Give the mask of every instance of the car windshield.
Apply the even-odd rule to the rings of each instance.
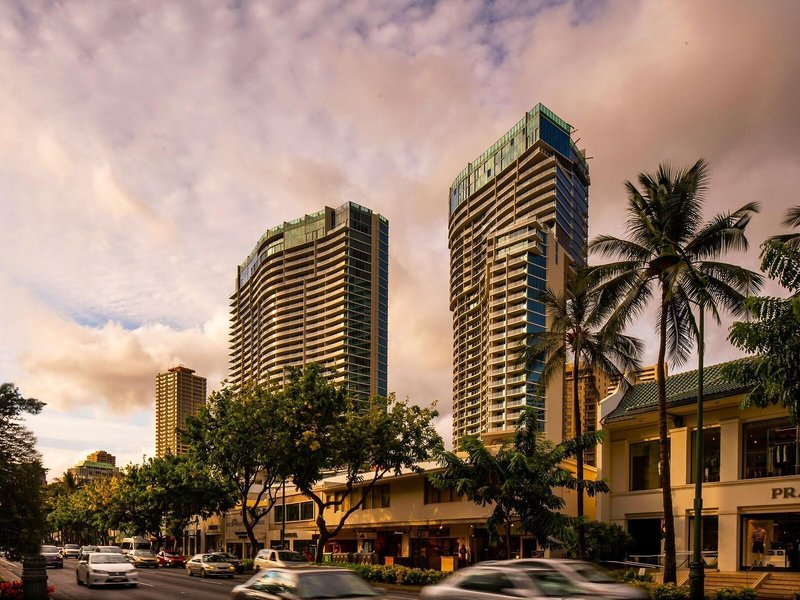
[[[573,570],[580,576],[586,580],[593,583],[617,583],[616,580],[606,573],[593,565],[580,563],[573,566]]]
[[[367,596],[378,596],[377,592],[364,581],[352,572],[335,571],[331,572],[315,572],[302,574],[299,578],[299,597],[304,600],[318,600]]]
[[[230,554],[226,553],[215,553],[215,556],[217,556],[225,560],[231,560],[229,559],[238,560],[238,557],[236,557]]]
[[[80,546],[72,544],[67,544],[66,546],[65,544],[65,549],[79,549],[80,547]]]
[[[137,557],[152,558],[155,556],[148,550],[135,550],[134,552],[133,550],[133,555]]]
[[[59,551],[57,547],[53,546],[42,546],[41,549],[41,553],[58,553]]]
[[[218,563],[227,562],[226,557],[218,555],[209,555],[205,557],[204,556],[204,561],[208,563]]]
[[[181,555],[177,552],[168,551],[164,551],[163,554],[164,556],[169,557],[178,557]]]
[[[111,553],[107,553],[101,554],[98,553],[94,554],[90,554],[89,559],[90,564],[128,564],[128,561],[122,555]]]
[[[282,551],[278,553],[280,560],[284,561],[293,562],[305,562],[300,554],[296,552],[290,551]]]
[[[99,553],[100,552],[113,553],[122,553],[122,549],[115,546],[102,546],[98,548]]]

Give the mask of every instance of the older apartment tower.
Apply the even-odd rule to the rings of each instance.
[[[177,429],[183,427],[185,419],[189,416],[196,416],[206,400],[207,382],[205,378],[195,375],[195,370],[182,366],[176,366],[163,373],[158,374],[156,378],[156,457],[162,457],[169,453],[175,455],[183,454],[188,450],[187,446],[180,441]]]
[[[321,211],[278,225],[265,233],[237,272],[236,288],[231,297],[230,378],[236,385],[251,381],[280,381],[286,367],[319,362],[333,373],[335,382],[344,384],[353,397],[364,400],[375,394],[387,395],[388,255],[388,220],[353,201],[336,208],[326,207]]]
[[[449,243],[451,263],[450,308],[453,318],[454,363],[453,382],[453,445],[465,434],[504,435],[513,430],[522,407],[528,405],[538,408],[540,425],[549,439],[562,440],[563,385],[554,385],[542,396],[537,390],[542,365],[527,364],[521,359],[527,336],[548,326],[543,306],[536,298],[547,286],[554,290],[563,289],[566,270],[587,262],[589,166],[572,139],[572,127],[539,103],[495,143],[463,169],[450,187],[449,214]]]

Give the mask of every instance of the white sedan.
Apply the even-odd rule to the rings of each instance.
[[[120,553],[103,553],[93,552],[81,556],[76,571],[76,580],[78,585],[86,584],[89,588],[99,585],[128,585],[134,588],[138,582],[138,574],[135,567]]]

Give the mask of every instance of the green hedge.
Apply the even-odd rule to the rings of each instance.
[[[756,591],[752,588],[746,587],[741,590],[737,590],[730,588],[722,588],[717,591],[715,596],[715,600],[756,600]]]
[[[378,583],[408,585],[428,585],[437,584],[450,574],[430,569],[421,569],[392,565],[378,565],[347,563],[334,563],[338,566],[350,569],[371,583]]]

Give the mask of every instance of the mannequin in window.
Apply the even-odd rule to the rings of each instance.
[[[752,550],[755,559],[753,565],[754,566],[764,566],[763,563],[767,532],[762,526],[758,525],[753,531],[751,535],[752,543]]]

